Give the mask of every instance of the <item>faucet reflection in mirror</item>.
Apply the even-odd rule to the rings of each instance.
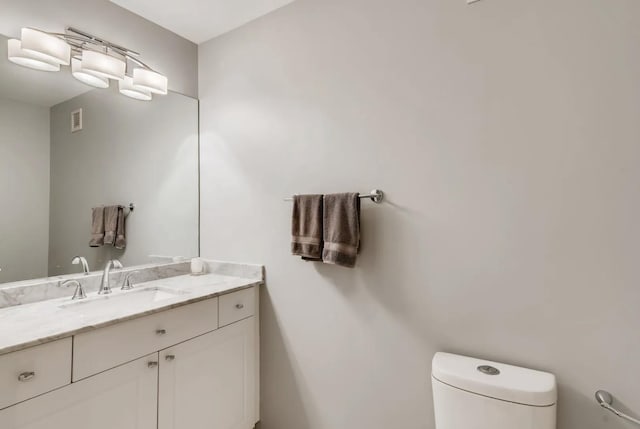
[[[84,275],[88,275],[90,272],[89,266],[86,258],[82,256],[75,256],[72,260],[72,264],[75,265],[81,264],[82,266],[83,271]]]
[[[109,88],[110,79],[118,81],[120,93],[128,97],[149,102],[154,94],[166,95],[168,91],[168,78],[154,70],[138,58],[141,54],[74,28],[68,27],[65,33],[51,33],[31,28],[21,28],[21,39],[8,39],[8,60],[18,65],[38,70],[51,72],[60,71],[61,66],[71,66],[72,76],[83,83],[96,88]]]

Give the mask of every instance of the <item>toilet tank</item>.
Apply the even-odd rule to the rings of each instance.
[[[557,391],[555,376],[549,373],[463,356],[439,352],[434,356],[432,364],[432,383],[436,429],[556,429],[556,413]]]

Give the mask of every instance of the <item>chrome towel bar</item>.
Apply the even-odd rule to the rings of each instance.
[[[618,410],[612,406],[613,400],[613,396],[609,392],[602,390],[598,390],[595,394],[596,401],[598,402],[600,406],[622,418],[638,425],[640,425],[640,420],[632,417]]]
[[[378,203],[382,203],[384,199],[384,195],[383,191],[377,189],[373,189],[369,194],[360,194],[359,197],[361,199],[369,199],[374,202],[380,204]],[[285,198],[284,201],[293,201],[293,197],[288,197],[290,198]]]
[[[125,217],[129,216],[135,209],[135,204],[133,203],[129,203],[129,205],[124,207],[125,211]]]

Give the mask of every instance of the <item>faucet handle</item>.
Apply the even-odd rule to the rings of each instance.
[[[130,290],[134,288],[134,285],[132,281],[131,282],[131,277],[140,273],[141,272],[136,270],[131,272],[127,274],[124,280],[122,285],[121,290]]]
[[[76,287],[72,300],[80,299],[84,299],[87,298],[85,291],[81,284],[78,280],[71,279],[63,282],[61,284],[62,287],[68,287],[73,285],[76,286]]]
[[[113,267],[114,268],[118,269],[122,269],[123,268],[123,264],[117,259],[112,259],[114,260],[111,260]]]

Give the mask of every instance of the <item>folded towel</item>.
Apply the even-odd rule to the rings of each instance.
[[[351,268],[355,266],[360,243],[360,201],[358,193],[346,193],[340,194],[324,195],[324,247],[322,255],[323,262]]]
[[[92,217],[91,238],[89,243],[90,247],[98,247],[103,246],[104,242],[105,229],[104,228],[104,207],[98,207],[92,208]]]
[[[125,224],[125,215],[123,206],[118,206],[117,225],[115,243],[115,247],[118,249],[123,249],[126,247]]]
[[[300,256],[306,260],[322,260],[323,215],[323,195],[296,195],[293,199],[292,228],[292,241],[291,246],[292,254]]]
[[[114,245],[115,243],[116,234],[118,221],[118,216],[119,206],[109,206],[105,207],[104,222],[104,231],[105,229],[104,244],[107,245]]]

